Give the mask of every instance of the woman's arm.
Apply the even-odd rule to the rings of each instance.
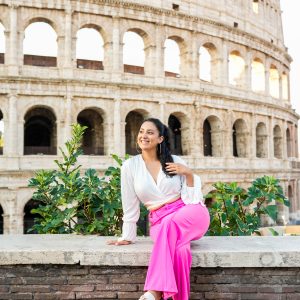
[[[136,241],[136,237],[137,228],[136,224],[139,218],[140,214],[140,203],[134,189],[134,182],[131,168],[129,159],[123,163],[121,170],[121,196],[123,212],[123,217],[122,236],[118,240],[114,241],[108,241],[108,244],[121,245],[127,245]]]

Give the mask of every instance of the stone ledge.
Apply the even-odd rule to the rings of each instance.
[[[112,237],[71,235],[0,235],[0,265],[37,264],[71,264],[102,266],[147,266],[152,248],[152,242],[149,237],[139,237],[137,243],[126,246],[118,246],[106,245],[106,241]],[[300,267],[300,236],[264,236],[260,237],[254,236],[228,237],[205,237],[192,243],[193,263],[193,267],[223,267],[227,268],[236,267]]]

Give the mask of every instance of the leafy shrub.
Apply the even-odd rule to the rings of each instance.
[[[86,127],[75,124],[72,127],[72,139],[66,143],[66,152],[60,148],[63,158],[62,162],[55,160],[56,165],[58,166],[58,170],[42,170],[36,173],[35,177],[29,180],[29,186],[35,189],[33,196],[34,200],[41,202],[38,208],[31,210],[31,213],[40,215],[35,219],[35,223],[29,231],[35,231],[39,233],[68,233],[110,235],[120,235],[122,222],[122,210],[120,186],[120,168],[122,161],[118,156],[112,155],[113,159],[117,162],[118,166],[116,167],[111,166],[106,170],[103,178],[99,178],[95,169],[90,169],[86,170],[82,177],[80,174],[80,165],[76,166],[78,156],[83,153],[80,147],[83,134]],[[141,207],[141,218],[145,219],[146,211],[145,207]],[[143,234],[140,228],[138,233]],[[125,160],[130,156],[126,155]]]
[[[247,192],[238,186],[236,182],[229,183],[218,182],[212,185],[215,187],[214,192],[206,195],[205,198],[213,198],[214,200],[209,210],[211,219],[210,227],[206,235],[217,236],[223,235],[230,236],[250,235],[255,232],[255,233],[260,234],[258,229],[261,225],[261,215],[267,215],[276,221],[278,212],[276,202],[289,206],[289,201],[284,195],[278,179],[276,179],[272,176],[263,176],[253,181]],[[271,230],[273,235],[277,235],[276,230]]]

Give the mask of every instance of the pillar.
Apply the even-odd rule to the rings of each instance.
[[[113,134],[114,138],[113,142],[114,146],[114,153],[118,155],[119,156],[124,156],[125,154],[125,140],[123,136],[125,136],[125,126],[123,121],[121,124],[121,112],[120,108],[121,104],[121,99],[119,98],[115,98],[114,101],[114,113]]]
[[[8,67],[8,75],[11,76],[18,76],[19,71],[20,55],[20,54],[22,50],[22,40],[19,39],[18,28],[17,15],[18,11],[18,6],[14,4],[10,4],[9,7],[9,17],[10,23],[9,30],[5,31],[5,35],[7,43],[6,42],[5,57],[5,63]]]
[[[18,143],[20,142],[18,137],[17,114],[17,97],[15,93],[13,93],[9,95],[9,99],[8,104],[9,104],[8,111],[8,130],[6,131],[5,138],[5,144],[7,144],[6,151],[5,155],[12,156],[17,156],[18,154]]]

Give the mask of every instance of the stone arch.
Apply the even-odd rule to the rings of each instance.
[[[275,125],[273,129],[273,138],[274,156],[276,158],[282,158],[283,155],[282,150],[282,131],[279,125]]]
[[[24,34],[23,47],[23,61],[24,65],[28,65],[44,67],[57,67],[57,54],[58,50],[57,39],[57,32],[54,27],[54,23],[50,20],[45,18],[32,18],[29,22],[24,31],[25,35]],[[40,41],[33,42],[28,39],[29,33],[26,37],[26,30],[33,30],[30,32],[30,36],[34,35],[34,32],[41,29],[34,28],[34,23],[40,23],[46,25],[45,29],[47,30],[47,40],[52,39],[53,54],[52,55],[40,53],[37,47],[33,52],[29,53],[24,53],[27,52],[26,48],[28,42],[28,46],[33,44],[41,46],[38,47],[45,47],[44,43]],[[42,52],[46,51],[45,48]],[[47,52],[49,51],[47,47]]]
[[[94,24],[84,24],[76,33],[76,56],[77,68],[86,69],[103,70],[104,58],[105,53],[104,52],[105,32],[101,27]],[[98,47],[97,56],[92,52],[86,53],[89,48],[93,49]],[[89,47],[84,36],[90,35],[89,42],[92,41]],[[81,50],[84,46],[84,53],[80,53]],[[81,40],[83,46],[81,47]]]
[[[290,130],[288,127],[286,130],[286,141],[287,153],[287,157],[292,157],[292,148],[293,142],[292,144],[292,139],[291,135]]]
[[[251,66],[251,87],[253,91],[258,92],[264,92],[265,90],[265,67],[263,61],[259,58],[255,57],[252,61]]]
[[[198,52],[199,56],[199,78],[202,80],[210,82],[213,81],[214,68],[215,69],[216,68],[215,64],[216,52],[216,48],[214,44],[207,42],[200,47]]]
[[[145,46],[145,44],[149,39],[147,33],[141,29],[134,28],[130,28],[124,33],[123,38],[123,58],[124,72],[129,73],[144,75],[145,73],[145,67],[146,59],[150,59],[149,54],[150,48]],[[127,44],[126,39],[128,39],[128,45],[131,43],[135,44],[135,48],[133,51],[132,47],[127,48]],[[132,39],[132,41],[129,40]],[[135,38],[135,43],[134,41]]]
[[[184,39],[178,36],[173,35],[168,37],[167,38],[164,43],[164,66],[165,76],[170,77],[181,77],[183,67],[186,65],[186,50],[187,48]],[[168,62],[171,55],[170,53],[172,53],[172,63],[173,65],[171,69]],[[174,53],[175,51],[176,55],[175,57]]]
[[[0,45],[4,46],[3,47],[3,49],[1,46],[0,51],[0,64],[4,64],[5,62],[5,48],[6,46],[5,47],[6,40],[5,35],[4,31],[5,33],[5,28],[2,23],[0,19]]]
[[[60,22],[55,22],[47,17],[47,11],[43,11],[41,10],[42,13],[44,13],[44,16],[41,15],[33,17],[30,14],[29,18],[25,19],[23,23],[22,24],[22,28],[24,32],[25,30],[25,29],[33,23],[39,22],[43,22],[46,23],[51,26],[57,35],[59,35],[63,34],[63,27],[56,24]]]
[[[3,155],[4,139],[4,125],[3,114],[0,108],[0,155]]]
[[[170,131],[169,130],[171,141],[170,139],[171,145],[171,150],[175,150],[175,133],[172,129],[172,125],[175,130],[176,126],[176,125],[181,127],[179,128],[177,126],[177,130],[179,129],[179,133],[177,134],[177,138],[178,146],[176,150],[178,155],[189,155],[190,153],[190,145],[189,147],[190,140],[190,136],[189,132],[190,126],[190,121],[185,113],[176,111],[173,111],[169,116],[168,120],[168,124]],[[176,154],[176,152],[173,153]],[[172,145],[173,142],[173,147]]]
[[[37,208],[40,204],[40,202],[32,199],[31,199],[25,204],[24,208],[23,227],[23,233],[26,234],[33,234],[38,233],[34,231],[30,232],[27,232],[29,228],[31,228],[34,224],[34,218],[38,216],[39,215],[31,213],[31,209]]]
[[[279,72],[277,67],[273,64],[270,65],[269,74],[269,87],[270,95],[275,98],[279,98]]]
[[[84,155],[104,155],[104,130],[103,126],[104,120],[101,111],[93,108],[88,108],[83,110],[78,114],[77,118],[77,122],[82,125],[87,127],[84,133],[82,141],[82,148]]]
[[[282,75],[282,96],[283,100],[288,100],[289,98],[289,83],[288,76],[286,72],[283,72]]]
[[[57,151],[57,134],[56,117],[52,110],[45,106],[39,106],[33,107],[27,111],[24,117],[24,155],[35,154],[45,154],[56,155]]]
[[[2,207],[0,203],[0,234],[3,234],[4,229],[4,225],[3,216],[4,212]]]
[[[204,156],[208,156],[221,157],[222,155],[222,138],[221,121],[217,116],[211,115],[206,118],[203,124],[203,152]]]
[[[244,87],[245,85],[245,61],[242,56],[240,52],[237,50],[232,50],[229,55],[228,72],[228,78],[229,84],[239,87]]]
[[[233,152],[233,156],[238,157],[248,157],[249,153],[248,149],[249,141],[249,134],[246,123],[243,119],[237,119],[234,123],[232,129]]]
[[[125,150],[127,154],[134,155],[138,154],[136,142],[137,141],[137,137],[140,127],[143,122],[143,121],[147,116],[147,112],[144,110],[140,109],[136,109],[131,111],[126,115],[125,122],[125,140],[126,150]]]
[[[268,138],[267,129],[265,123],[261,122],[259,122],[256,127],[256,157],[261,158],[267,158],[268,156]]]

